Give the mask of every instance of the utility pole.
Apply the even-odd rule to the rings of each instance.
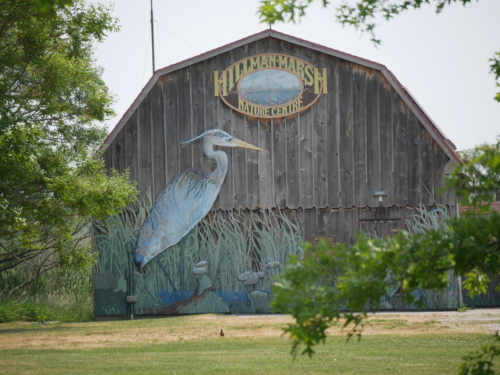
[[[155,53],[154,34],[154,26],[153,7],[153,0],[151,0],[151,32],[152,50],[152,63],[153,75],[155,71]]]

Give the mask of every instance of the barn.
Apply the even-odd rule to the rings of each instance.
[[[301,241],[317,242],[321,239],[350,244],[360,231],[379,237],[388,236],[401,229],[417,232],[438,224],[443,218],[457,214],[457,200],[453,191],[441,192],[445,174],[461,161],[453,146],[411,94],[384,65],[274,31],[265,31],[156,71],[153,76],[105,141],[103,156],[106,167],[121,171],[128,169],[140,192],[139,200],[121,214],[95,224],[94,245],[100,256],[94,271],[95,319],[209,312],[240,313],[268,313],[273,277],[281,272],[291,255],[302,255]],[[181,144],[213,129],[219,129],[262,150],[214,146],[227,154],[227,173],[213,203],[202,194],[190,196],[179,209],[179,215],[205,199],[210,210],[183,231],[176,243],[148,252],[147,261],[138,262],[138,248],[151,246],[158,227],[151,224],[157,206],[168,197],[169,185],[181,173],[194,166],[207,176],[217,165],[204,151],[203,141],[185,145]],[[418,291],[431,309],[457,308],[461,297],[459,282],[455,278],[446,292]],[[380,308],[412,308],[398,305],[398,285],[395,281],[394,290],[388,292]]]

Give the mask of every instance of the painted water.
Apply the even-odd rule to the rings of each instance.
[[[268,69],[255,72],[248,75],[242,79],[239,85],[239,93],[245,100],[256,105],[269,106],[274,106],[281,105],[294,100],[302,93],[302,86],[298,77],[288,72],[274,69]]]

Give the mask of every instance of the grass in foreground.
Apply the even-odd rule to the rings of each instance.
[[[319,347],[316,355],[311,359],[304,357],[298,357],[294,360],[289,356],[290,344],[288,339],[272,338],[236,338],[173,342],[162,344],[140,344],[123,347],[104,347],[92,349],[71,349],[5,350],[0,353],[0,374],[90,374],[117,373],[166,374],[192,374],[196,373],[213,374],[239,373],[252,374],[319,374],[323,373],[350,374],[454,374],[462,356],[489,340],[489,337],[479,335],[465,336],[427,335],[417,337],[368,336],[359,341],[345,342],[345,338],[335,337],[328,340],[326,345]]]
[[[355,339],[347,342],[345,336],[338,336],[339,332],[332,332],[326,344],[318,347],[316,355],[311,359],[301,356],[294,360],[290,355],[290,339],[281,336],[281,328],[290,321],[290,317],[260,316],[248,317],[205,315],[173,317],[167,319],[109,322],[40,324],[12,323],[0,325],[0,374],[101,374],[111,373],[136,374],[223,374],[227,373],[266,374],[454,374],[463,356],[484,344],[492,342],[492,335],[477,334],[478,330],[468,332],[455,330],[438,330],[443,323],[438,317],[429,314],[424,321],[416,321],[415,316],[397,315],[375,316],[372,331],[359,341]],[[463,321],[452,321],[452,325],[462,329]],[[226,334],[226,338],[217,337],[221,326]],[[492,315],[491,319],[499,318]]]

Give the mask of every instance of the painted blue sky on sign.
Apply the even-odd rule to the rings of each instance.
[[[255,72],[248,75],[242,79],[239,85],[239,91],[241,96],[246,100],[254,104],[265,106],[274,106],[283,104],[291,101],[295,99],[301,94],[302,86],[298,77],[285,71],[274,69],[268,69]]]

